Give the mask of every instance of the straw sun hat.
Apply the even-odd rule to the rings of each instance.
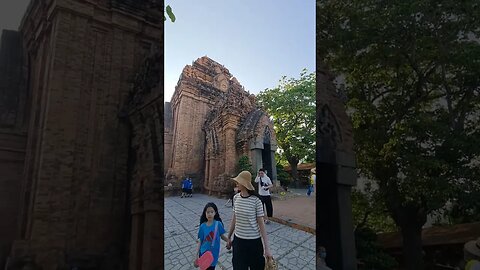
[[[480,257],[480,236],[478,239],[467,242],[464,246],[464,250],[465,250],[472,255],[477,256],[479,259]]]
[[[249,190],[254,190],[254,188],[251,182],[252,177],[250,172],[248,171],[243,171],[239,173],[237,177],[231,179],[237,182],[239,184],[245,187]]]

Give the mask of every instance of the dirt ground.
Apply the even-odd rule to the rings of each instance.
[[[310,196],[306,196],[306,190],[297,189],[299,190],[291,190],[283,196],[279,194],[275,194],[273,200],[273,216],[287,222],[296,224],[308,227],[314,230],[315,228],[316,200],[315,193]]]

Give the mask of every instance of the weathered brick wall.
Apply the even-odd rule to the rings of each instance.
[[[25,74],[22,45],[20,33],[13,31],[8,31],[4,30],[1,35],[0,50],[0,221],[0,266],[3,267],[13,241],[17,235],[18,227],[18,216],[20,201],[19,199],[22,187],[22,174],[24,165],[26,142],[26,123],[27,123],[25,106],[27,93],[24,81]]]
[[[155,46],[140,68],[135,77],[131,97],[125,109],[128,113],[128,118],[131,128],[130,157],[129,155],[130,187],[129,197],[131,218],[131,238],[129,250],[129,269],[163,269],[163,258],[157,255],[162,253],[163,247],[162,229],[164,216],[163,207],[163,163],[163,127],[163,86],[161,78],[163,60],[161,56],[164,48]]]
[[[231,192],[231,182],[230,178],[236,174],[238,158],[243,154],[252,156],[252,149],[263,148],[263,139],[265,127],[269,126],[273,133],[273,124],[263,111],[248,127],[243,124],[250,113],[258,109],[254,96],[248,93],[230,73],[225,67],[207,57],[203,57],[196,60],[192,66],[186,66],[181,75],[172,99],[172,116],[165,116],[165,119],[173,119],[173,132],[164,134],[172,137],[172,143],[165,147],[169,167],[166,177],[166,182],[178,188],[183,177],[188,176],[192,177],[195,187],[201,187],[211,194],[226,194]],[[244,145],[238,146],[239,128],[244,128],[248,136],[241,135]],[[261,153],[255,156],[256,161],[262,164]],[[272,138],[273,150],[277,149],[274,135]],[[260,121],[261,115],[266,118]],[[256,144],[256,139],[262,142]]]
[[[223,66],[207,57],[201,57],[194,62],[192,66],[186,66],[181,75],[174,94],[171,101],[173,116],[173,128],[171,149],[165,154],[170,156],[166,159],[171,159],[168,167],[167,176],[167,181],[178,187],[183,177],[187,175],[193,178],[194,189],[203,185],[204,169],[205,163],[204,159],[205,153],[205,135],[202,129],[207,114],[224,93],[215,82],[215,76],[220,73],[228,78],[232,77],[228,70]]]
[[[30,89],[32,93],[32,110],[27,147],[27,161],[24,179],[24,193],[22,212],[21,240],[16,242],[12,251],[12,258],[29,255],[35,258],[35,263],[45,269],[60,269],[75,264],[82,264],[82,260],[92,264],[104,265],[106,260],[124,260],[129,236],[129,210],[127,206],[128,182],[129,127],[119,118],[120,110],[127,99],[131,86],[129,80],[143,60],[151,43],[157,42],[161,32],[159,24],[150,23],[141,17],[109,8],[109,1],[94,2],[61,0],[55,2],[34,0],[31,4],[23,21],[21,28],[26,49],[32,58]],[[106,258],[113,250],[121,250],[116,258]]]
[[[165,102],[164,109],[164,150],[166,154],[164,156],[164,168],[169,168],[170,162],[171,164],[171,159],[172,155],[166,153],[170,153],[172,152],[173,130],[173,114],[171,104],[170,102]],[[164,178],[165,182],[164,185],[166,186],[168,185],[168,181]]]

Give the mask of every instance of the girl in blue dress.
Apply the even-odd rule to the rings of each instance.
[[[223,223],[219,215],[218,208],[213,202],[208,202],[205,206],[200,219],[200,226],[198,232],[198,236],[197,243],[198,241],[197,251],[195,254],[194,262],[194,266],[198,267],[197,263],[197,259],[201,256],[207,251],[211,251],[213,256],[213,261],[211,265],[207,270],[214,270],[218,261],[220,250],[220,238],[227,242],[228,238],[224,235],[225,231]]]

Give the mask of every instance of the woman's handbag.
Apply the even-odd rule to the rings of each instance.
[[[278,270],[278,266],[277,263],[273,257],[266,257],[265,262],[265,266],[264,270]]]
[[[208,250],[199,257],[196,261],[197,265],[199,266],[200,270],[204,270],[211,266],[211,265],[214,260],[213,253],[209,250]],[[215,242],[217,231],[218,225],[218,221],[216,221],[214,235],[212,240],[210,249],[212,248],[213,242],[214,240]]]

